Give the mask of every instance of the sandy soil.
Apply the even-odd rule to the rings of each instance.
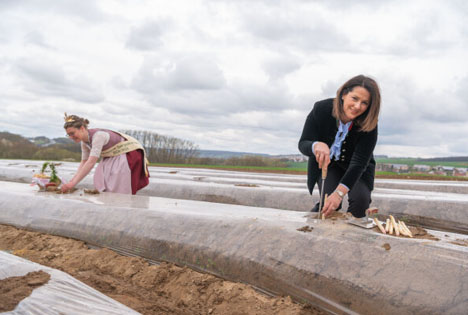
[[[31,272],[23,276],[16,277],[12,277],[0,280],[0,312],[12,311],[20,301],[29,296],[35,288],[39,287],[48,282],[51,276],[47,273],[42,271],[37,271],[35,272]]]
[[[454,241],[450,242],[450,243],[461,246],[467,246],[468,248],[468,240],[461,239],[457,239]]]
[[[412,234],[414,239],[424,239],[428,240],[439,241],[440,239],[429,233],[424,228],[416,226],[411,226],[407,225]],[[387,234],[395,237],[406,238],[411,238],[408,236],[400,234],[398,237],[395,233],[391,234]],[[374,227],[373,230],[378,233],[383,233],[377,228],[379,227]]]
[[[407,226],[415,239],[426,239],[430,240],[439,241],[439,239],[433,235],[427,232],[427,230],[421,227],[417,226],[410,226],[408,223]],[[339,211],[335,211],[324,220],[328,220],[335,221],[340,220],[347,220],[352,218],[352,214]],[[310,232],[314,229],[307,225],[296,230],[306,232]],[[398,236],[393,232],[392,236],[405,238],[409,238],[409,236],[403,235],[401,234]],[[316,218],[319,213],[309,213],[310,218]],[[372,230],[378,233],[382,233],[376,225]],[[459,240],[453,244],[461,245],[459,244],[465,245]]]
[[[144,314],[256,314],[260,315],[281,314],[327,314],[310,306],[295,303],[288,297],[271,298],[256,291],[248,285],[226,281],[216,277],[166,263],[159,265],[150,265],[145,259],[122,256],[108,249],[91,249],[83,242],[66,238],[22,230],[10,226],[0,225],[0,250],[7,250],[16,255],[41,264],[64,271],[81,281],[133,309]],[[0,296],[0,310],[7,305],[2,296]],[[27,280],[21,286],[23,291],[31,287]],[[7,281],[13,281],[11,277]]]

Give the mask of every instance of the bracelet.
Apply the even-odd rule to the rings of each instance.
[[[339,196],[341,199],[342,200],[343,200],[345,193],[344,193],[341,191],[337,189],[335,191]]]

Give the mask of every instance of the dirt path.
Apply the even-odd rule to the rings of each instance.
[[[114,299],[143,314],[256,314],[260,315],[281,314],[287,315],[292,314],[327,314],[310,306],[293,303],[289,297],[271,298],[257,292],[248,285],[226,281],[211,275],[200,273],[187,268],[181,268],[172,264],[150,265],[145,259],[123,256],[107,249],[89,249],[85,243],[76,240],[18,229],[10,226],[0,225],[0,250],[6,250],[16,255],[41,264],[64,271],[81,281]],[[2,306],[0,301],[0,310]]]

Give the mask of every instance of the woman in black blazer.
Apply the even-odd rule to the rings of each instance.
[[[375,161],[373,157],[373,153],[377,140],[377,125],[380,108],[380,92],[377,83],[372,79],[363,75],[359,75],[350,79],[339,88],[335,97],[317,102],[307,117],[299,143],[299,150],[308,157],[308,188],[311,195],[316,182],[321,187],[321,167],[328,167],[328,172],[324,187],[323,197],[328,194],[327,201],[323,204],[322,213],[326,216],[341,208],[341,203],[344,196],[348,193],[349,211],[356,217],[363,217],[371,202],[371,193],[373,189],[375,173]],[[319,202],[311,211],[318,211]]]

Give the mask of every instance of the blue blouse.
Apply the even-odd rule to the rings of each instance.
[[[349,123],[344,124],[340,121],[339,120],[339,125],[337,134],[336,134],[334,142],[331,147],[330,150],[330,159],[332,159],[339,160],[340,156],[341,148],[343,140],[345,139],[347,135],[351,125],[352,121],[348,122]]]

